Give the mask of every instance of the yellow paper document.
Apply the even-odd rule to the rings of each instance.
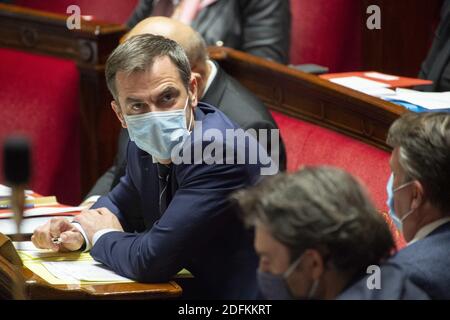
[[[49,283],[55,285],[61,284],[62,285],[100,284],[129,282],[133,282],[133,280],[120,276],[108,269],[100,263],[94,260],[89,253],[74,252],[66,253],[55,252],[48,250],[33,249],[33,244],[26,243],[21,245],[23,249],[17,244],[19,254],[25,266],[37,275]]]
[[[30,242],[13,243],[14,244],[25,266],[38,276],[50,284],[55,285],[71,285],[124,283],[135,282],[132,280],[121,276],[110,270],[99,262],[95,261],[89,253],[85,252],[72,252],[64,253],[38,249]],[[178,273],[177,277],[191,277],[190,272],[184,269]]]

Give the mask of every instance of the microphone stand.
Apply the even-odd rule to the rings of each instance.
[[[21,231],[21,223],[22,223],[25,204],[25,189],[23,185],[18,185],[16,186],[12,186],[11,200],[11,204],[12,210],[14,214],[14,218],[16,225],[16,233],[17,237],[16,241],[18,241],[19,247],[20,250],[21,241],[24,240]],[[21,280],[23,276],[20,269],[20,266],[17,266],[17,272],[18,274],[17,281],[14,282],[13,287],[13,296],[15,300],[21,300],[25,298],[24,290],[25,292],[24,284]]]

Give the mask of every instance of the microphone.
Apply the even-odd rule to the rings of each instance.
[[[23,217],[23,213],[25,204],[25,188],[29,181],[30,177],[30,149],[28,140],[24,137],[14,136],[7,139],[4,145],[3,156],[4,176],[7,183],[11,188],[11,200],[10,200],[14,215],[17,228],[17,232],[16,233],[18,241],[23,240],[20,228]],[[25,299],[25,288],[22,275],[20,268],[16,268],[17,277],[12,286],[12,292],[14,299]]]
[[[7,183],[12,188],[11,201],[11,205],[17,226],[17,235],[20,236],[20,225],[22,221],[25,202],[25,195],[24,190],[30,179],[30,149],[28,140],[24,137],[18,136],[14,136],[9,138],[5,141],[3,153],[4,176]]]

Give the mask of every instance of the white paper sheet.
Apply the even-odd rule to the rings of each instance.
[[[73,280],[99,282],[128,282],[132,280],[118,275],[105,267],[101,263],[94,261],[59,261],[57,262],[42,262],[46,269],[56,277],[63,280]]]
[[[355,76],[351,76],[347,77],[341,77],[330,79],[331,82],[339,84],[343,86],[348,87],[354,89],[363,90],[369,88],[385,88],[390,87],[390,85],[385,83],[380,82],[366,79],[361,77]]]
[[[11,195],[11,188],[2,184],[0,184],[0,197],[7,197]],[[26,193],[27,198],[34,198],[29,195],[33,193],[33,191],[31,190],[25,190],[25,195]]]
[[[33,208],[25,210],[24,211],[24,215],[22,215],[26,218],[30,217],[34,217],[48,215],[53,215],[61,213],[65,213],[76,212],[82,211],[86,207],[35,207],[37,208]],[[0,214],[0,218],[11,218],[14,216],[12,212],[10,213],[5,213],[7,212]]]
[[[450,109],[450,92],[423,92],[414,90],[398,88],[395,96],[389,98],[403,101],[417,105],[427,109],[433,110]]]
[[[399,80],[399,77],[397,76],[390,75],[377,72],[365,72],[364,75],[371,78],[383,80],[388,81]]]
[[[36,228],[44,224],[55,216],[50,216],[48,217],[41,217],[27,218],[22,220],[21,228],[20,232],[23,234],[32,234]],[[16,224],[13,219],[0,219],[0,232],[6,235],[11,235],[17,233]],[[69,221],[73,221],[73,217],[66,217]]]
[[[24,241],[18,242],[14,241],[13,244],[16,249],[16,250],[29,251],[38,251],[39,249],[35,247],[33,243],[30,241]]]

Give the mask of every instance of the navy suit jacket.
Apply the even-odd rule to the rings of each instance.
[[[446,223],[435,230],[429,235],[423,239],[412,244],[399,251],[391,260],[391,261],[400,265],[408,274],[410,278],[414,283],[425,291],[433,299],[450,299],[450,274],[449,270],[450,262],[450,251],[449,247],[450,241],[450,223]]]
[[[166,210],[160,218],[159,209],[159,190],[157,168],[149,154],[137,148],[134,142],[129,142],[127,156],[128,163],[126,174],[115,188],[106,196],[99,199],[93,208],[106,207],[118,216],[125,232],[111,232],[104,235],[97,241],[91,251],[92,256],[121,275],[144,282],[156,282],[167,281],[183,268],[187,269],[194,275],[196,283],[201,287],[205,298],[246,299],[255,298],[257,293],[256,272],[258,261],[252,245],[253,236],[243,225],[236,213],[237,207],[229,200],[230,192],[255,184],[260,179],[260,164],[253,164],[188,164],[172,165],[171,179],[172,199]],[[200,102],[195,111],[195,121],[202,121],[202,131],[213,128],[219,130],[225,138],[225,130],[238,128],[220,110]],[[203,149],[208,144],[195,139],[196,126],[190,137],[191,146],[201,143]],[[135,210],[136,203],[142,210]]]
[[[380,283],[381,287],[378,289],[369,289],[367,283],[372,281],[368,278],[373,275],[366,275],[354,282],[336,298],[339,300],[428,300],[429,296],[425,292],[410,281],[404,270],[397,265],[390,263],[386,263],[380,266]]]

